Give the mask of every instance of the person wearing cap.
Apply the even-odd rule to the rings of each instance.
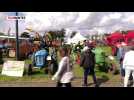
[[[83,67],[84,71],[84,82],[83,86],[88,86],[87,79],[88,79],[88,75],[91,74],[93,78],[94,83],[96,87],[98,86],[97,83],[97,81],[94,69],[95,65],[95,55],[87,45],[84,49],[82,56],[81,54],[80,66]]]
[[[75,51],[77,52],[81,52],[82,48],[81,43],[80,45],[80,40],[77,45],[75,47]]]
[[[80,40],[76,46],[75,45],[75,50],[77,54],[76,63],[79,64],[80,64],[80,57],[81,51],[83,47],[80,45]]]
[[[82,51],[83,52],[84,52],[90,48],[87,46],[85,46]]]

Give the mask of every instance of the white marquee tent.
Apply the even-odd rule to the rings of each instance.
[[[70,39],[70,37],[67,42],[68,44],[73,43],[79,43],[77,42],[85,40],[87,39],[78,32],[74,37]]]

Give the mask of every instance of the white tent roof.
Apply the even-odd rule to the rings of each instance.
[[[78,43],[80,41],[86,40],[86,38],[79,33],[77,33],[72,39],[68,39],[68,44],[73,43]]]

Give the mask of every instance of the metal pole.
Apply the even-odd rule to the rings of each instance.
[[[16,19],[16,60],[19,60],[19,45],[18,32],[18,19]],[[18,16],[18,12],[16,12],[16,16]]]
[[[9,27],[8,33],[8,37],[10,36],[10,32],[11,28]],[[8,39],[8,44],[9,42],[9,38]]]

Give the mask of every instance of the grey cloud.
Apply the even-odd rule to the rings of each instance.
[[[19,13],[26,16],[26,19],[28,15],[31,19],[26,21],[25,23],[20,23],[20,30],[23,31],[27,25],[33,25],[33,30],[40,31],[42,31],[54,29],[68,28],[74,30],[81,30],[81,32],[88,32],[88,30],[93,31],[97,31],[97,29],[104,30],[106,32],[119,30],[117,29],[134,29],[134,21],[132,23],[131,20],[134,20],[134,14],[133,12],[91,12],[91,13],[87,12],[87,14],[90,13],[89,14],[85,20],[82,20],[78,23],[75,22],[79,19],[80,19],[80,12],[56,12],[60,14],[58,15],[54,15],[57,13],[51,13],[47,14],[42,12],[43,13],[25,12],[21,12]],[[4,28],[5,27],[11,25],[8,23],[14,23],[12,22],[8,22],[3,19],[4,18],[6,14],[1,12],[0,15],[0,26],[1,26],[0,30]],[[111,18],[110,16],[114,14],[120,14],[122,15],[118,18]],[[101,22],[105,16],[106,17],[109,19],[104,23],[101,23]],[[48,21],[45,21],[46,20]],[[86,31],[83,31],[84,30]]]

